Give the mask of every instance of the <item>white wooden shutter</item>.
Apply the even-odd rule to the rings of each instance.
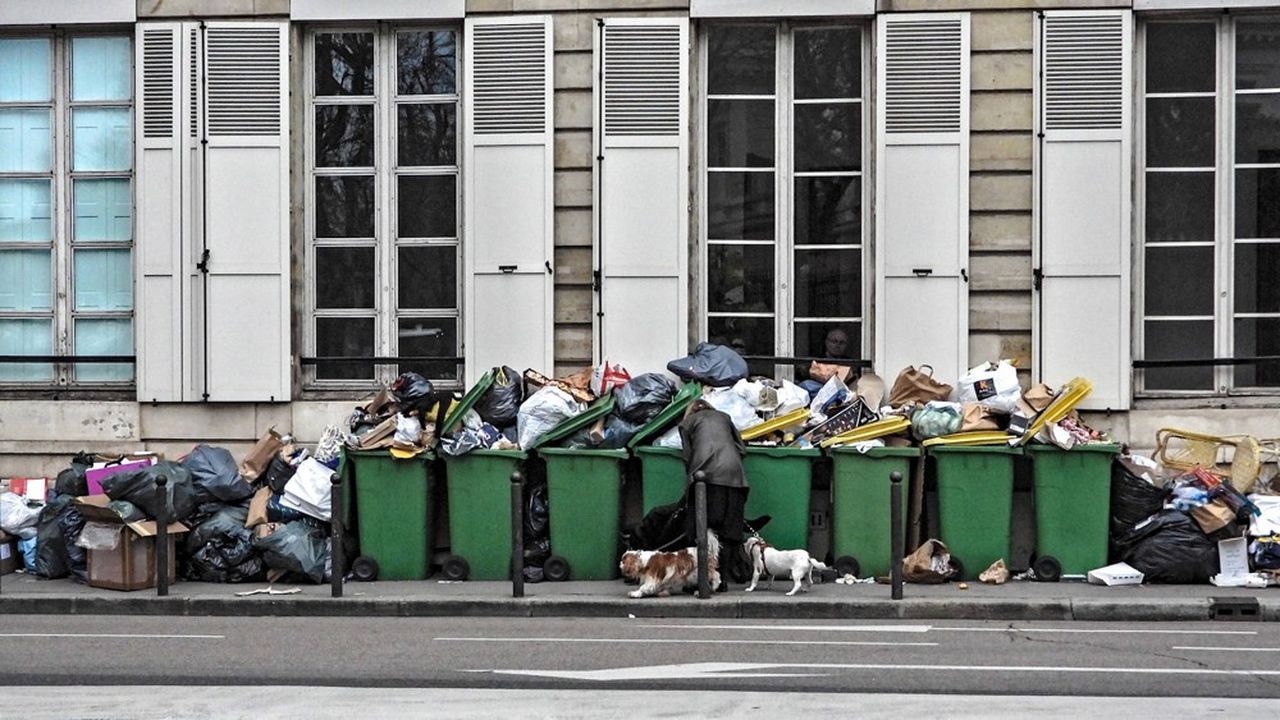
[[[138,401],[182,401],[184,356],[182,284],[182,122],[182,22],[149,22],[136,25],[135,70],[139,109],[135,126],[135,196],[136,200],[135,249],[136,388]]]
[[[284,401],[290,398],[291,368],[289,295],[288,62],[287,22],[208,22],[204,34],[203,74],[206,146],[203,193],[204,248],[208,254],[201,318],[208,322],[201,335],[204,342],[205,399],[212,401]]]
[[[877,114],[876,323],[876,369],[889,378],[908,365],[932,364],[941,379],[951,381],[967,368],[968,296],[967,292],[969,152],[969,14],[942,13],[878,16]]]
[[[1035,251],[1036,277],[1034,340],[1036,377],[1054,386],[1078,375],[1092,379],[1095,390],[1082,406],[1091,409],[1128,409],[1130,394],[1130,282],[1129,278],[1131,203],[1131,60],[1132,16],[1129,10],[1045,11],[1041,21],[1037,47],[1040,81],[1037,86],[1039,135],[1036,157]]]
[[[552,22],[549,16],[467,18],[466,24],[464,75],[464,256],[465,260],[464,337],[467,384],[490,367],[502,364],[553,372],[553,117]]]
[[[688,20],[683,18],[605,19],[597,45],[596,184],[599,354],[641,371],[661,368],[687,350],[688,112]]]

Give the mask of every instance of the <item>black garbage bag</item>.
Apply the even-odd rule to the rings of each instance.
[[[187,560],[184,570],[184,576],[192,580],[224,583],[261,581],[265,575],[265,565],[259,552],[253,545],[252,531],[244,527],[247,516],[247,508],[238,506],[225,506],[187,535],[185,542]]]
[[[524,399],[522,375],[510,367],[493,367],[494,381],[491,387],[476,402],[473,408],[483,420],[497,428],[506,428],[516,424],[519,407]]]
[[[164,461],[138,471],[113,475],[103,480],[103,491],[113,500],[124,500],[134,504],[151,519],[155,519],[161,507],[156,500],[156,479],[162,476],[167,479],[166,494],[170,521],[186,522],[196,509],[196,492],[190,472],[180,464]]]
[[[624,545],[630,550],[658,550],[671,551],[683,546],[685,535],[685,520],[686,504],[683,497],[679,501],[666,505],[654,507],[642,519],[640,524],[627,530],[623,536]]]
[[[108,508],[112,510],[126,523],[138,522],[147,520],[146,516],[141,509],[132,503],[121,500],[113,500],[108,504]]]
[[[650,421],[670,404],[678,390],[677,385],[665,375],[657,373],[645,373],[634,378],[614,391],[615,405],[615,414],[632,424],[641,425]]]
[[[262,478],[271,489],[273,493],[281,493],[288,482],[296,472],[296,467],[277,454],[272,459]]]
[[[402,374],[391,384],[390,389],[401,409],[407,413],[416,409],[422,411],[426,410],[434,396],[434,388],[431,382],[418,373],[412,372],[407,372]]]
[[[668,362],[667,369],[685,381],[695,381],[715,387],[731,386],[739,380],[748,377],[748,367],[744,358],[729,347],[707,343],[700,343],[691,355]]]
[[[1121,540],[1121,560],[1144,573],[1144,582],[1178,584],[1203,584],[1218,571],[1218,553],[1216,541],[1205,535],[1194,520],[1182,512],[1170,509],[1161,511],[1149,521],[1139,525],[1127,536]]]
[[[1110,522],[1111,557],[1118,560],[1120,541],[1125,537],[1140,523],[1160,511],[1167,491],[1132,473],[1125,465],[1118,460],[1113,463],[1110,496],[1111,517]]]
[[[85,520],[74,504],[69,504],[57,517],[57,522],[63,538],[67,562],[67,569],[76,581],[82,583],[87,583],[87,550],[76,544],[85,525]]]
[[[37,548],[35,562],[35,574],[43,578],[54,579],[66,577],[69,573],[66,543],[59,518],[71,505],[73,497],[69,495],[55,494],[51,500],[43,507],[38,518],[37,531]]]
[[[224,448],[200,444],[195,447],[182,463],[185,468],[190,471],[196,491],[196,503],[202,503],[214,501],[231,502],[251,497],[254,491],[250,484],[240,475],[236,461],[230,452]]]
[[[540,582],[542,578],[542,567],[551,553],[549,538],[549,512],[546,483],[538,482],[529,485],[526,489],[526,505],[523,519],[525,548],[524,557],[524,571],[525,579],[530,582]]]
[[[305,522],[294,521],[268,535],[253,538],[253,546],[262,552],[264,561],[267,567],[286,571],[316,584],[323,582],[325,570],[329,560],[329,542],[324,533]]]
[[[54,491],[61,495],[65,495],[69,497],[77,497],[88,495],[88,487],[85,475],[87,471],[92,465],[94,461],[93,457],[82,451],[73,457],[70,466],[59,473],[55,480]]]
[[[541,537],[533,541],[525,543],[524,554],[524,561],[526,566],[532,566],[541,567],[545,562],[551,553],[549,537]]]

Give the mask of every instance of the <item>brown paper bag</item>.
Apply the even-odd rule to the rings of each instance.
[[[847,383],[851,374],[851,367],[812,361],[808,372],[811,379],[819,382],[826,383],[831,377],[835,376],[839,377],[842,382]]]
[[[1018,405],[1022,414],[1028,417],[1033,417],[1046,408],[1054,400],[1055,392],[1048,385],[1041,383],[1032,386],[1024,392]]]
[[[246,481],[252,483],[265,471],[275,453],[279,451],[284,445],[281,437],[272,427],[267,430],[243,459],[239,466],[239,471]]]
[[[272,494],[271,488],[267,486],[259,488],[251,500],[248,511],[245,527],[249,529],[268,523],[267,506]]]
[[[997,560],[979,575],[979,580],[986,584],[1003,584],[1009,580],[1010,573],[1003,559],[1003,558]]]
[[[1195,520],[1205,534],[1210,534],[1225,527],[1236,519],[1236,514],[1223,500],[1217,499],[1205,505],[1193,508],[1190,513],[1191,517]]]
[[[1000,426],[991,410],[976,402],[962,404],[962,410],[963,414],[960,428],[960,432],[999,430]]]
[[[949,551],[944,543],[935,539],[930,539],[925,542],[903,560],[903,581],[926,584],[938,584],[944,582],[954,574],[954,569],[951,565]]]
[[[932,401],[946,401],[952,391],[952,386],[934,380],[932,366],[923,365],[918,368],[910,366],[902,370],[895,381],[889,395],[888,405],[897,408],[912,402],[922,404]]]

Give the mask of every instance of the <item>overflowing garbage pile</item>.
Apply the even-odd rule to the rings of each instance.
[[[97,586],[127,589],[155,585],[154,560],[147,577],[128,577],[140,560],[128,557],[132,541],[155,536],[157,519],[164,515],[174,543],[177,576],[194,581],[226,583],[272,581],[321,583],[330,566],[330,479],[338,464],[342,433],[334,426],[314,451],[296,446],[291,437],[269,430],[239,463],[227,449],[202,444],[174,462],[153,454],[104,457],[80,453],[46,493],[0,493],[0,528],[18,537],[26,571],[44,578],[70,577]],[[96,571],[89,559],[91,553],[103,553]],[[162,498],[156,488],[159,477],[166,480]]]

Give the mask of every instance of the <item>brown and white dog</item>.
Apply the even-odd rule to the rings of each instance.
[[[623,554],[619,566],[622,575],[627,578],[639,580],[640,586],[627,594],[632,598],[655,596],[664,597],[697,584],[697,547],[688,547],[671,552],[629,550]],[[710,584],[713,589],[720,585],[719,563],[718,559],[720,545],[715,533],[708,531],[708,568]]]
[[[771,590],[775,575],[789,575],[793,581],[793,588],[785,595],[792,596],[802,589],[807,592],[813,585],[813,570],[822,571],[828,569],[826,565],[811,558],[808,552],[802,549],[784,551],[771,547],[759,536],[751,536],[744,543],[745,548],[752,561],[753,569],[752,581],[745,591],[750,592],[754,590],[762,574],[767,575],[769,587]]]

